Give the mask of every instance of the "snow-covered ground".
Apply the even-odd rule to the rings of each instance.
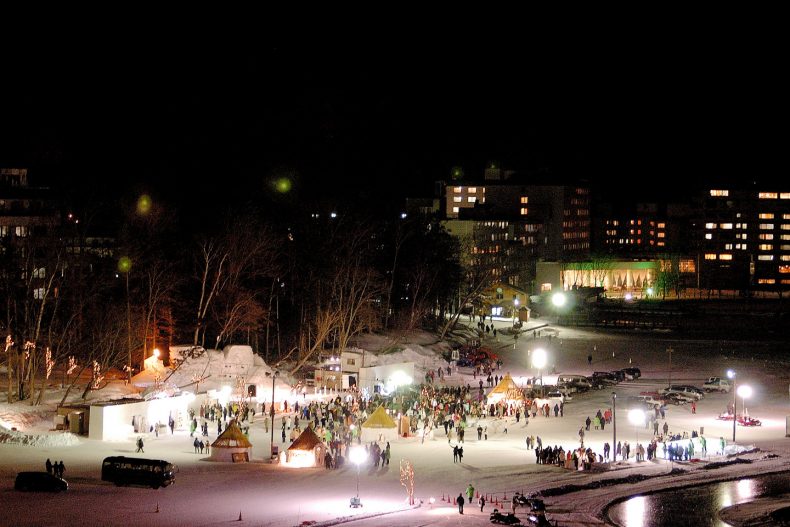
[[[405,439],[393,442],[391,466],[381,468],[363,467],[359,473],[349,466],[333,471],[287,468],[265,462],[270,449],[269,436],[258,418],[251,428],[252,464],[217,464],[194,452],[188,430],[146,439],[145,456],[172,461],[179,466],[176,485],[160,490],[113,486],[100,480],[100,460],[109,455],[134,454],[134,441],[100,442],[51,430],[54,407],[63,394],[53,387],[44,407],[31,407],[25,402],[0,405],[0,426],[19,428],[19,435],[0,430],[0,525],[222,525],[296,525],[313,521],[331,524],[352,514],[361,517],[351,525],[488,525],[489,503],[482,514],[475,505],[467,506],[463,517],[441,497],[456,496],[471,483],[478,491],[502,499],[515,491],[534,492],[564,485],[639,474],[654,476],[637,483],[606,486],[546,498],[549,518],[561,525],[603,525],[601,512],[610,502],[635,493],[790,469],[790,440],[785,439],[785,416],[790,414],[788,358],[780,361],[786,342],[683,341],[665,333],[612,333],[559,328],[559,338],[534,338],[529,330],[516,341],[500,332],[499,342],[487,339],[505,361],[500,373],[509,372],[515,377],[536,375],[528,363],[529,351],[539,346],[548,350],[549,362],[544,373],[583,373],[638,365],[644,377],[617,385],[614,389],[584,393],[566,405],[564,418],[532,418],[527,426],[512,420],[485,419],[480,423],[488,429],[488,439],[477,440],[474,422],[466,433],[463,464],[453,464],[451,449],[442,431],[432,440]],[[715,454],[717,438],[732,439],[732,423],[716,420],[733,395],[709,394],[698,404],[695,416],[688,407],[670,407],[666,420],[674,433],[701,429],[709,440],[709,458],[697,463],[621,462],[601,471],[575,472],[535,464],[535,454],[524,447],[526,434],[540,435],[544,445],[578,446],[578,430],[585,418],[611,406],[611,391],[618,393],[617,438],[634,444],[647,438],[647,431],[629,424],[619,404],[626,396],[665,385],[670,374],[668,348],[672,348],[672,382],[700,384],[709,376],[721,376],[730,367],[738,372],[738,384],[749,383],[755,392],[746,402],[750,414],[763,422],[762,428],[737,428],[737,443],[760,451],[740,456],[754,461],[750,464],[734,464],[711,470],[700,469],[706,462],[726,460]],[[419,368],[435,368],[438,363],[433,350],[447,348],[430,335],[422,333],[393,339],[370,336],[356,344],[368,350],[387,350],[379,364],[415,359]],[[65,494],[18,493],[11,488],[17,470],[43,470],[45,459],[64,462],[70,489]],[[399,478],[399,459],[408,459],[415,465],[415,493],[422,506],[409,510]],[[584,443],[600,453],[604,441],[612,442],[612,428],[589,431]],[[451,375],[447,382],[477,385],[469,370]],[[773,504],[741,507],[742,516],[755,517]],[[363,508],[349,509],[349,498],[355,494],[358,476]],[[396,510],[401,512],[364,519],[369,514]],[[107,389],[124,392],[123,382]],[[669,474],[673,466],[687,472]],[[502,320],[497,325],[502,329],[510,324]]]

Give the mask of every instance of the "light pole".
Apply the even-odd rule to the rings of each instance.
[[[514,327],[516,324],[516,320],[518,309],[519,302],[518,298],[514,298],[514,303],[513,322]]]
[[[613,436],[613,442],[611,448],[613,455],[612,457],[613,461],[616,461],[616,447],[617,443],[616,438],[616,402],[617,394],[613,391],[611,395],[612,397],[612,414]]]
[[[275,458],[274,449],[274,444],[275,412],[274,404],[275,394],[275,380],[278,375],[279,377],[279,370],[275,370],[269,374],[272,379],[272,397],[270,405],[271,427],[270,458],[273,459]]]
[[[669,356],[669,366],[668,383],[668,387],[671,386],[671,375],[672,371],[671,369],[672,365],[671,360],[673,350],[674,351],[672,347],[668,347],[666,351],[668,352]]]
[[[350,460],[357,466],[357,475],[356,496],[351,498],[350,502],[350,506],[355,508],[362,506],[359,496],[359,480],[360,466],[366,458],[366,453],[364,447],[359,445],[351,447],[349,455]]]
[[[635,451],[638,452],[638,427],[644,425],[645,416],[645,412],[641,409],[636,408],[630,410],[628,416],[630,421],[635,427],[636,440]]]
[[[733,416],[733,438],[732,440],[735,444],[736,437],[737,405],[736,407],[737,402],[736,395],[737,395],[736,384],[736,372],[733,370],[727,370],[727,377],[731,379],[733,384],[731,388],[733,395],[733,404],[732,408]]]
[[[752,388],[747,385],[741,385],[737,391],[737,395],[742,398],[742,416],[745,418],[747,414],[747,410],[745,406],[745,399],[751,397],[752,393]]]
[[[544,397],[544,389],[542,379],[542,369],[546,364],[547,360],[546,351],[541,348],[536,348],[532,353],[532,362],[533,366],[539,370],[540,381],[541,389],[541,397]]]

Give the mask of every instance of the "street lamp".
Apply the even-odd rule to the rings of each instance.
[[[733,393],[733,403],[732,407],[733,419],[733,438],[732,440],[735,444],[736,436],[736,429],[737,413],[736,408],[737,401],[736,397],[737,393],[736,386],[736,372],[733,370],[727,370],[727,377],[731,379],[733,383],[731,389]]]
[[[636,442],[635,449],[639,448],[638,447],[638,430],[639,426],[643,426],[645,418],[645,412],[641,409],[636,408],[630,410],[628,416],[630,422],[635,426]]]
[[[357,467],[357,479],[356,496],[351,498],[350,502],[350,506],[355,508],[362,506],[359,496],[359,478],[360,466],[365,460],[367,456],[365,449],[360,445],[352,447],[349,452],[349,458]]]
[[[745,399],[751,397],[752,393],[752,388],[747,385],[741,385],[737,391],[737,395],[742,398],[742,416],[745,418],[747,414],[747,410],[745,406]]]
[[[275,392],[275,380],[279,375],[279,370],[275,370],[272,372],[267,372],[267,376],[271,376],[272,380],[272,397],[270,405],[271,425],[271,430],[270,455],[271,459],[275,459],[274,446],[275,410],[274,406]]]
[[[513,320],[513,324],[515,327],[518,308],[519,302],[518,298],[514,298],[514,303]]]
[[[611,448],[613,455],[612,457],[613,461],[616,461],[616,447],[617,443],[616,438],[616,402],[617,394],[613,391],[611,395],[612,397],[612,414],[613,436],[613,440]]]
[[[544,395],[544,390],[542,378],[542,369],[546,364],[547,360],[546,351],[541,348],[536,348],[532,353],[532,365],[539,370],[541,390],[541,397],[545,396]]]

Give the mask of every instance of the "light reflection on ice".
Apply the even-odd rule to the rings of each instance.
[[[646,505],[646,497],[642,496],[638,496],[628,500],[625,504],[625,509],[626,525],[629,527],[643,527],[645,523]]]

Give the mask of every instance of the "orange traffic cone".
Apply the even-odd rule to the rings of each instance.
[[[507,499],[507,495],[505,491],[503,498],[503,502],[506,501],[507,501],[508,497]]]
[[[456,498],[454,496],[452,504],[453,503],[455,506],[457,503]]]
[[[242,521],[242,514],[240,510],[239,516],[237,521]]]

